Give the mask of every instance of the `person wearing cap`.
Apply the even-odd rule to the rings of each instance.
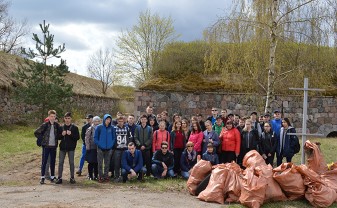
[[[216,165],[219,164],[219,159],[217,153],[216,155],[215,149],[212,143],[208,143],[207,146],[207,150],[204,154],[203,152],[202,158],[203,160],[210,161],[212,165]]]
[[[86,117],[86,124],[82,127],[81,134],[81,138],[83,142],[82,147],[82,154],[80,160],[79,166],[78,169],[76,173],[79,176],[81,176],[83,167],[84,166],[86,151],[85,139],[85,135],[87,130],[92,124],[93,119],[93,115],[89,114]]]
[[[261,138],[262,130],[262,129],[260,125],[258,120],[257,119],[257,112],[252,112],[250,117],[252,124],[252,128],[256,130],[257,130],[259,138],[260,136]]]
[[[96,127],[100,124],[101,120],[100,117],[96,116],[92,118],[92,124],[87,130],[85,134],[85,138],[86,154],[85,158],[88,163],[88,168],[89,180],[98,180],[98,171],[97,152],[97,146],[94,142],[94,136]]]
[[[64,116],[64,125],[61,126],[62,131],[62,135],[60,139],[61,141],[59,145],[60,150],[59,154],[58,179],[56,183],[57,184],[62,184],[62,181],[63,167],[66,154],[68,154],[70,170],[70,183],[72,184],[76,183],[74,176],[75,171],[73,170],[75,169],[74,164],[74,159],[76,146],[80,136],[79,133],[78,127],[74,124],[72,122],[72,117],[70,112],[67,112]]]
[[[218,134],[216,135],[220,135],[221,132],[223,127],[224,127],[224,125],[222,117],[219,115],[218,117],[217,115],[216,121],[213,126],[213,128],[212,126],[213,130]]]

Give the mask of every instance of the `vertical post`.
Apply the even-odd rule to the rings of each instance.
[[[304,146],[306,141],[306,137],[307,121],[308,98],[308,78],[304,78],[304,92],[303,109],[303,114],[302,131],[302,149],[301,160],[301,164],[305,164],[305,157]]]

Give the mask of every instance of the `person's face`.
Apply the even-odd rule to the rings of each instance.
[[[222,119],[217,119],[216,122],[219,127],[222,123]]]
[[[243,120],[239,120],[239,126],[244,127],[245,125],[245,121]]]
[[[227,111],[223,111],[225,110],[221,111],[221,115],[222,117],[226,117],[227,115]]]
[[[106,126],[110,125],[111,121],[111,118],[109,116],[107,119],[106,117],[105,124]]]
[[[161,121],[162,121],[162,119],[161,114],[158,114],[157,117],[156,117],[158,122]]]
[[[282,125],[285,129],[286,128],[288,127],[288,123],[284,120],[282,120]]]
[[[234,121],[237,123],[239,123],[239,117],[238,116],[234,116]]]
[[[94,118],[88,118],[86,119],[87,123],[90,123],[88,124],[92,123],[92,119]]]
[[[217,115],[218,114],[218,110],[214,108],[211,109],[213,110],[211,110],[213,115]]]
[[[182,125],[181,122],[177,122],[176,125],[176,129],[180,129]]]
[[[211,131],[212,129],[212,125],[211,125],[208,123],[206,123],[205,126],[208,131]]]
[[[56,115],[55,114],[51,114],[48,116],[50,123],[54,123],[56,119]]]
[[[234,117],[233,116],[229,116],[228,119],[230,121],[234,121]]]
[[[69,125],[71,122],[71,117],[64,117],[65,123],[65,124]]]
[[[153,108],[149,108],[149,106],[146,110],[147,114],[152,114],[153,112]]]
[[[251,120],[256,121],[256,115],[254,114],[251,115]]]
[[[162,120],[166,120],[167,117],[166,114],[162,113],[164,114],[161,114],[161,118]]]
[[[281,118],[281,114],[278,112],[276,113],[274,113],[274,118],[276,119],[280,119]]]
[[[128,118],[128,122],[130,125],[134,124],[134,117],[133,116],[129,116]]]
[[[267,122],[264,126],[264,131],[266,132],[270,132],[271,128],[270,124],[268,123]]]
[[[213,153],[214,148],[212,147],[207,147],[207,151],[210,153]]]
[[[95,120],[94,123],[95,125],[99,125],[100,124],[100,120]]]
[[[187,123],[184,121],[182,121],[181,126],[182,124],[182,128],[186,128],[187,127]]]
[[[130,146],[128,146],[128,149],[131,154],[134,154],[135,150],[136,149],[134,145]]]
[[[119,127],[123,127],[124,125],[124,119],[119,119],[117,120],[117,124]]]
[[[226,123],[226,128],[228,129],[232,129],[233,128],[233,124],[229,123]]]
[[[181,121],[181,117],[180,116],[176,116],[174,119],[174,121]]]
[[[195,123],[191,126],[193,126],[193,130],[197,131],[198,129],[197,125]]]
[[[187,145],[186,146],[188,151],[191,152],[193,149],[194,145],[190,144],[189,144]]]
[[[155,124],[155,120],[154,119],[150,119],[149,124],[150,122],[151,127],[152,126]]]
[[[245,122],[245,126],[247,129],[251,129],[251,123],[249,122]]]
[[[165,124],[161,123],[159,126],[159,128],[161,131],[165,130]]]
[[[263,119],[264,122],[269,122],[270,120],[270,116],[264,116]]]
[[[259,122],[263,122],[264,121],[264,117],[259,117]]]
[[[168,146],[166,145],[162,145],[161,148],[162,153],[165,154],[166,154],[168,150]]]
[[[202,117],[201,116],[197,116],[197,118],[198,122],[202,121]]]

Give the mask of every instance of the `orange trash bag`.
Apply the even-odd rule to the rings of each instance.
[[[303,198],[305,193],[306,188],[303,181],[302,175],[296,170],[295,166],[291,163],[283,163],[278,167],[273,169],[274,174],[273,175],[274,180],[276,180],[285,194],[288,198],[289,200],[293,200]]]
[[[327,171],[328,170],[327,165],[325,161],[324,157],[319,147],[316,143],[313,143],[308,140],[307,140],[304,147],[305,152],[307,156],[307,164],[308,168],[314,171],[319,174],[321,174]]]
[[[337,168],[332,170],[327,171],[323,174],[321,175],[322,181],[324,181],[325,184],[329,187],[333,189],[337,192]]]
[[[300,166],[295,166],[295,169],[306,179],[312,182],[324,183],[323,182],[321,179],[321,176],[317,173],[310,169],[305,165],[298,165]],[[306,185],[305,181],[304,184]]]
[[[209,183],[205,190],[204,190],[199,194],[197,198],[203,201],[210,202],[216,202],[222,204],[224,204],[224,195],[223,191],[228,172],[229,171],[225,166],[225,164],[221,164],[216,167],[212,172]]]
[[[308,189],[306,193],[305,194],[305,198],[315,207],[328,207],[334,203],[336,199],[337,195],[335,190],[323,184],[316,182],[311,182],[307,185],[308,187]]]
[[[255,150],[251,150],[244,156],[242,165],[247,168],[251,167],[253,168],[257,166],[264,165],[266,165],[265,161],[261,155]]]
[[[259,208],[263,203],[265,199],[265,195],[267,186],[267,181],[265,177],[263,176],[260,165],[254,169],[253,168],[249,168],[245,170],[245,174],[241,179],[241,194],[239,199],[240,203],[248,207],[255,208]]]
[[[241,185],[240,176],[242,172],[242,170],[239,165],[234,162],[230,163],[226,163],[227,169],[228,167],[228,172],[227,177],[225,183],[224,190],[225,202],[231,203],[234,202],[239,202],[239,198],[241,194]]]
[[[265,196],[265,201],[263,202],[275,201],[273,202],[279,201],[283,201],[287,200],[287,198],[283,192],[280,186],[273,178],[273,169],[271,165],[270,164],[265,166],[260,166],[262,171],[262,175],[266,178],[267,182],[267,186]]]
[[[208,174],[211,173],[212,169],[212,166],[210,162],[205,160],[200,160],[193,168],[191,172],[190,176],[187,182],[187,188],[190,194],[195,195],[195,190],[196,192],[197,187]]]

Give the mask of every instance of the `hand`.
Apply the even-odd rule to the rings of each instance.
[[[266,159],[268,157],[264,154],[262,155],[263,159]]]
[[[137,176],[136,172],[132,169],[130,170],[131,172],[131,176],[133,177]]]
[[[271,155],[271,153],[268,153],[269,158]]]
[[[163,162],[162,161],[162,165],[165,171],[166,169],[167,171],[167,167],[165,163]]]
[[[67,135],[71,135],[71,131],[67,130],[66,133]]]
[[[66,131],[62,131],[62,136],[65,136],[67,132]]]
[[[201,159],[201,155],[197,155],[197,161],[198,163]]]
[[[204,144],[206,141],[206,139],[203,139]]]
[[[209,139],[209,143],[213,143],[213,140],[211,139]]]
[[[144,150],[145,148],[145,146],[141,146],[141,150]]]
[[[236,157],[240,156],[238,155],[240,154],[236,154]]]
[[[164,177],[166,176],[167,172],[167,170],[165,170],[163,171],[161,176]]]

